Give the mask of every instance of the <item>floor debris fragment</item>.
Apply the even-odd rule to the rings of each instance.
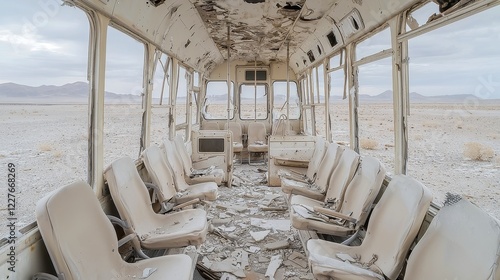
[[[238,179],[238,185],[231,188],[220,187],[218,200],[206,205],[207,214],[211,223],[210,232],[205,243],[199,249],[200,256],[197,267],[200,274],[206,279],[224,279],[231,280],[236,279],[261,280],[274,279],[278,280],[285,279],[295,280],[308,279],[313,279],[307,267],[307,259],[296,231],[291,227],[287,202],[280,188],[269,187],[259,183],[266,180],[266,174],[258,172],[256,167],[245,165],[235,166],[234,173]]]

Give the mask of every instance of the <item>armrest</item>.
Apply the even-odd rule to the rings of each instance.
[[[125,244],[131,241],[132,241],[132,246],[135,252],[140,258],[144,259],[148,259],[150,258],[146,255],[144,253],[141,248],[139,238],[135,232],[124,237],[118,241],[118,247],[120,247]]]
[[[154,184],[145,182],[144,183],[148,190],[152,190],[153,191],[153,195],[152,202],[155,202],[155,199],[161,202],[165,199],[162,197],[162,193],[159,187]]]
[[[59,278],[53,275],[46,273],[37,273],[33,275],[32,280],[58,280]]]
[[[356,219],[351,217],[335,211],[330,209],[316,206],[314,206],[313,209],[314,211],[325,215],[330,217],[342,219],[350,222],[355,224],[357,221]]]
[[[178,210],[191,205],[196,204],[200,202],[200,199],[198,198],[191,200],[175,206],[172,210]]]
[[[303,168],[307,168],[309,164],[309,161],[305,160],[292,159],[286,158],[276,158],[275,156],[274,161],[275,165],[282,166],[299,167]]]
[[[120,219],[120,218],[110,215],[107,215],[107,216],[111,223],[119,226],[123,229],[130,229],[130,225],[125,221]]]

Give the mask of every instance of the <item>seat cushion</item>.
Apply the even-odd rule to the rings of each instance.
[[[290,217],[292,226],[298,229],[305,230],[310,230],[315,231],[319,233],[332,234],[330,235],[343,236],[353,234],[355,230],[354,229],[330,222],[325,221],[317,216],[309,214],[307,209],[303,207],[303,205],[310,209],[314,207],[322,207],[324,203],[310,198],[298,195],[293,195],[291,199],[290,206],[291,204]]]
[[[281,181],[281,185],[282,191],[288,194],[292,194],[299,195],[311,198],[319,201],[323,201],[325,195],[321,193],[317,190],[313,188],[311,188],[311,185],[303,182],[301,182],[286,178],[282,178]]]
[[[212,182],[197,183],[199,184],[188,185],[187,189],[184,191],[182,196],[176,198],[177,203],[183,203],[193,199],[198,198],[201,200],[210,200],[212,201],[217,199],[218,191],[218,187],[216,183]]]
[[[365,280],[384,280],[385,278],[376,266],[372,265],[370,269],[363,268],[361,263],[366,263],[370,262],[370,259],[362,259],[358,261],[343,261],[347,256],[354,259],[357,255],[357,247],[351,247],[318,239],[312,239],[307,242],[307,249],[309,253],[309,259],[312,271],[316,279],[321,280],[335,279],[344,280],[352,280],[356,279]]]
[[[182,254],[171,255],[152,258],[133,263],[123,263],[125,264],[120,271],[120,276],[115,277],[114,279],[124,278],[125,279],[144,279],[151,280],[174,279],[190,279],[192,267],[192,261],[189,256]],[[144,271],[148,269],[155,269],[155,271],[145,278],[143,278]]]
[[[243,149],[243,145],[242,143],[234,142],[233,143],[233,152],[241,152]]]
[[[251,152],[268,152],[268,145],[266,144],[249,144],[248,147],[248,151]]]
[[[153,229],[146,232],[145,231],[137,232],[141,240],[141,244],[144,248],[151,249],[156,249],[182,247],[190,245],[199,245],[204,242],[208,229],[208,224],[206,218],[206,211],[199,209],[189,209],[163,215],[155,215],[154,225],[148,225],[148,228]]]

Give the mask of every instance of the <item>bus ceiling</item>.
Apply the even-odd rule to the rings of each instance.
[[[227,57],[227,26],[230,26],[230,53],[231,59],[251,61],[256,60],[266,64],[276,61],[285,62],[287,58],[287,41],[290,48],[290,66],[295,73],[300,73],[315,63],[334,53],[347,44],[371,31],[399,13],[421,2],[417,0],[404,0],[396,1],[374,0],[367,1],[357,0],[350,1],[300,0],[291,1],[279,0],[223,0],[219,1],[205,0],[151,0],[147,1],[127,0],[63,0],[68,3],[90,8],[110,18],[113,23],[122,26],[145,41],[153,44],[162,51],[199,72],[209,74],[218,65],[223,64]],[[437,2],[448,2],[441,0]]]

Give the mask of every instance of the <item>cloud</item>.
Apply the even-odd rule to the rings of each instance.
[[[61,49],[61,46],[51,42],[45,42],[38,37],[41,37],[33,33],[15,34],[9,30],[0,30],[0,42],[9,43],[15,51],[43,51],[56,52]]]
[[[0,11],[0,53],[9,54],[2,56],[0,71],[0,82],[13,82],[36,86],[43,84],[62,84],[77,81],[85,81],[87,77],[88,36],[89,28],[88,20],[84,12],[74,7],[60,6],[61,0],[35,0],[30,1],[3,1]],[[433,31],[410,40],[410,90],[428,95],[445,94],[473,94],[482,84],[484,80],[491,81],[489,98],[500,98],[500,73],[497,68],[500,63],[500,27],[499,6]],[[113,28],[109,28],[108,50],[106,65],[106,90],[118,93],[129,93],[138,94],[142,89],[143,45]],[[360,67],[360,88],[363,94],[377,94],[392,88],[390,58]],[[388,29],[360,44],[357,57],[369,55],[390,47],[389,33]],[[430,5],[417,16],[420,24],[424,23],[430,14],[437,10]],[[339,84],[344,80],[335,73],[334,88],[336,95],[341,94],[343,89]],[[158,95],[160,85],[156,85],[155,95]],[[161,76],[155,80],[161,82]]]

